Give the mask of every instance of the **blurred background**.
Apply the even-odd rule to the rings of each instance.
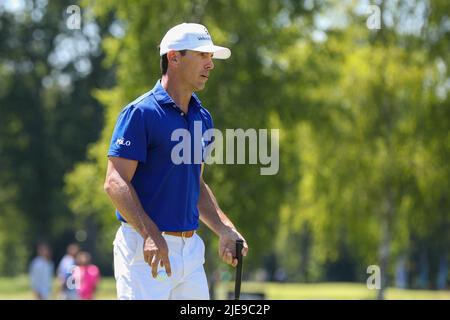
[[[450,299],[450,99],[449,94],[450,2],[446,0],[335,1],[255,0],[184,0],[112,1],[0,0],[0,299],[33,299],[29,273],[38,243],[44,242],[51,248],[50,259],[54,276],[68,245],[74,243],[87,253],[102,275],[94,298],[115,299],[112,260],[112,242],[118,226],[113,208],[103,190],[107,148],[118,113],[129,101],[151,89],[160,76],[158,44],[168,28],[182,22],[198,22],[207,26],[215,43],[232,48],[231,60],[215,60],[215,68],[200,98],[213,116],[217,129],[235,128],[280,129],[280,168],[277,175],[260,176],[260,165],[208,165],[204,173],[221,206],[245,236],[251,249],[244,263],[243,293],[269,299]],[[207,244],[206,269],[213,299],[225,298],[234,280],[234,270],[218,260],[217,237],[203,225],[199,232]],[[49,299],[59,299],[56,279]]]

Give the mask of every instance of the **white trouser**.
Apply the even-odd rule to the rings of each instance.
[[[129,224],[123,223],[116,233],[114,244],[114,272],[116,283],[118,300],[164,300],[171,299],[178,300],[182,299],[189,300],[196,299],[209,300],[209,293],[206,275],[203,266],[204,262],[205,248],[203,240],[196,233],[190,238],[186,238],[162,234],[168,245],[172,276],[162,281],[152,277],[151,268],[144,260],[143,253],[143,238]],[[164,268],[158,266],[158,271]]]

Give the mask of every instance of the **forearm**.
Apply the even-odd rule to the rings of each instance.
[[[200,220],[204,223],[214,232],[218,235],[220,235],[230,230],[230,229],[235,230],[235,227],[231,221],[220,208],[215,197],[213,193],[207,184],[201,179],[200,186],[200,192],[198,206],[199,211],[200,215]]]
[[[114,205],[127,222],[145,239],[149,236],[151,237],[155,234],[160,232],[157,226],[145,212],[134,188],[130,183],[120,178],[116,177],[109,180],[105,187],[106,194],[108,194]]]

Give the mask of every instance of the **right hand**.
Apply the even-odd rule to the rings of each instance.
[[[171,277],[171,268],[169,258],[169,252],[167,244],[165,240],[161,234],[157,234],[159,235],[153,237],[149,236],[144,240],[143,251],[144,256],[144,260],[148,263],[152,270],[152,275],[155,279],[157,275],[158,264],[165,268],[167,275]]]

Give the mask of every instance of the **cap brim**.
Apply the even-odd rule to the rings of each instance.
[[[216,59],[228,59],[231,55],[231,51],[229,48],[213,45],[204,45],[206,46],[202,46],[190,49],[190,50],[202,52],[206,52],[213,53],[213,58]]]

